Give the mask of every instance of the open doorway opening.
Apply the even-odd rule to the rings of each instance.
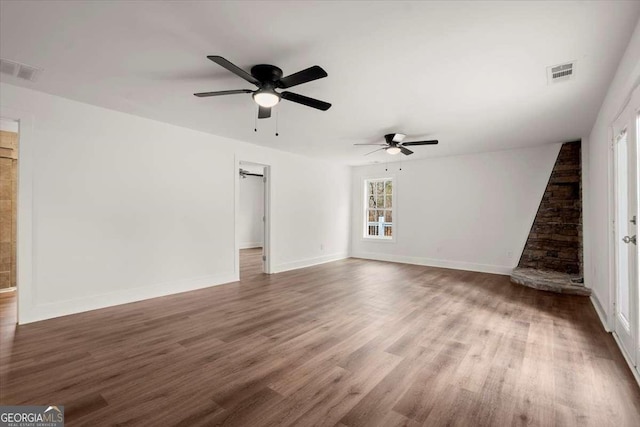
[[[17,182],[18,161],[19,125],[17,121],[5,118],[0,118],[0,314],[0,321],[3,332],[6,326],[11,326],[17,324],[17,297],[16,293],[17,281],[17,196],[18,189]]]
[[[236,232],[239,251],[239,274],[241,280],[245,280],[268,273],[267,263],[268,249],[267,216],[268,218],[267,205],[268,187],[267,183],[268,167],[264,165],[240,161],[238,171],[238,203]]]

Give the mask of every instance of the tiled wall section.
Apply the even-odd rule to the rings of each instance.
[[[522,255],[519,262],[518,267],[557,271],[570,274],[582,274],[582,217],[581,160],[581,141],[564,143],[558,156],[541,202]]]
[[[12,132],[0,131],[0,289],[16,286],[16,234],[17,178],[18,134]]]

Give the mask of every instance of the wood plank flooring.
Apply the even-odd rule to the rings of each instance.
[[[240,281],[245,280],[252,279],[256,276],[263,274],[262,257],[262,248],[252,248],[248,249],[244,249],[240,250]]]
[[[244,274],[241,282],[15,327],[14,297],[1,293],[0,400],[2,404],[64,404],[68,426],[137,425],[336,426],[640,426],[640,391],[611,336],[605,333],[587,298],[552,294],[510,284],[508,277],[495,275],[353,259],[268,276],[255,271],[256,266],[243,263]],[[256,254],[243,251],[245,261]]]

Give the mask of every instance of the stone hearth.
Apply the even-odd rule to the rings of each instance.
[[[527,268],[515,268],[511,275],[511,281],[518,284],[541,290],[559,293],[576,295],[591,296],[591,290],[583,285],[581,275],[575,275],[547,270],[542,270]]]

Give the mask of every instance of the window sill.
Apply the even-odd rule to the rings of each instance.
[[[385,238],[367,237],[363,237],[362,236],[361,241],[366,242],[394,243],[396,242],[396,238]]]

